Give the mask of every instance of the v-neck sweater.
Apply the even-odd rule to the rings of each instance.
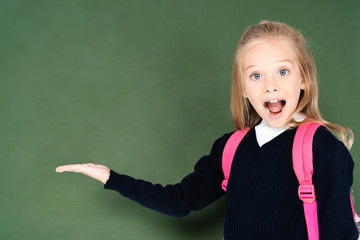
[[[288,129],[260,147],[256,138],[255,129],[252,128],[239,145],[235,154],[226,193],[221,189],[221,183],[224,178],[221,163],[222,152],[226,142],[232,133],[225,134],[214,142],[210,154],[202,157],[196,164],[193,172],[187,176],[178,184],[162,186],[111,171],[109,179],[103,188],[117,191],[122,195],[146,207],[174,217],[183,217],[193,211],[200,210],[226,194],[226,200],[224,226],[224,240],[231,240],[246,239],[253,240],[262,239],[273,240],[302,240],[307,239],[307,233],[302,201],[298,197],[297,190],[299,185],[292,164],[292,145],[296,129]],[[317,198],[320,240],[344,240],[357,239],[358,232],[353,220],[349,196],[352,183],[352,176],[354,164],[350,154],[342,142],[338,141],[326,128],[321,127],[315,133],[313,143],[314,170],[313,181],[315,186]]]

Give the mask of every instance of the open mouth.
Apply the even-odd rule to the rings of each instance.
[[[284,100],[271,100],[264,103],[264,106],[270,114],[275,115],[281,113],[286,103],[286,101]]]

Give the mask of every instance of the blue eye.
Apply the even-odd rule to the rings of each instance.
[[[253,73],[250,77],[255,80],[256,80],[260,79],[261,75],[257,73],[254,74]]]
[[[289,71],[285,69],[283,69],[279,71],[279,73],[282,77],[283,76],[287,75]]]

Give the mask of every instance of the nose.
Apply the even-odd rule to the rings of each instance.
[[[278,86],[276,84],[275,79],[271,78],[269,78],[264,81],[265,86],[264,84],[264,92],[267,93],[271,93],[278,92],[279,90]]]

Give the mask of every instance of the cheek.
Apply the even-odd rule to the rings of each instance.
[[[254,106],[254,101],[256,98],[254,94],[254,91],[251,90],[251,88],[245,88],[244,94],[243,96],[248,99],[252,106],[253,104]]]
[[[254,82],[246,81],[245,80],[243,92],[244,94],[242,95],[246,98],[254,98],[255,95],[256,97],[257,92],[256,94],[256,89],[258,89],[258,87]]]
[[[254,95],[250,94],[251,95],[248,95],[247,99],[251,105],[257,112],[261,111],[262,107],[262,103],[259,98],[260,97],[258,97]]]
[[[298,105],[301,92],[301,90],[300,85],[298,86],[297,87],[292,89],[292,92],[289,93],[292,99],[292,103],[293,103],[292,105],[296,107]]]
[[[300,80],[296,79],[292,79],[294,80],[288,82],[287,85],[288,93],[292,95],[299,95],[301,91],[302,88],[303,90],[303,85]]]

